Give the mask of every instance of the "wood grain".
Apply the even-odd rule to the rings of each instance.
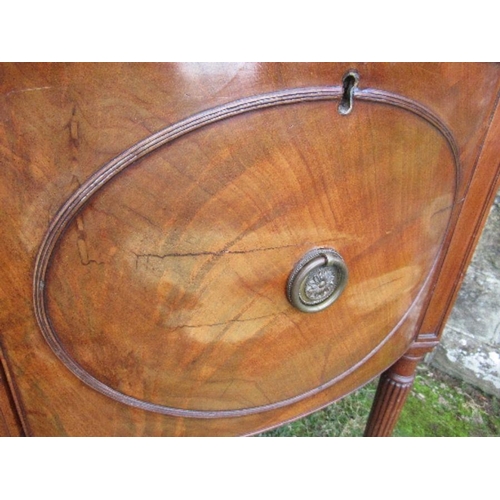
[[[488,216],[497,192],[500,187],[500,111],[497,104],[489,121],[490,127],[474,169],[474,175],[468,187],[467,196],[462,199],[460,204],[461,208],[460,216],[455,227],[453,234],[434,293],[433,299],[426,311],[421,330],[425,331],[433,330],[440,336],[453,306],[456,297]],[[470,235],[466,245],[463,238],[464,233]]]
[[[15,437],[24,436],[24,433],[18,411],[16,407],[13,391],[9,384],[7,373],[4,368],[6,364],[1,349],[0,350],[0,437]]]
[[[494,65],[349,64],[179,65],[0,65],[0,151],[3,210],[0,215],[5,251],[1,253],[0,334],[10,362],[7,368],[17,384],[29,435],[227,435],[252,433],[288,421],[334,401],[372,379],[402,356],[415,336],[433,286],[448,221],[455,225],[459,211],[453,202],[455,191],[460,207],[486,133],[499,86],[499,68]],[[74,218],[54,249],[45,286],[50,321],[64,349],[83,369],[114,390],[149,403],[188,412],[178,418],[128,406],[87,387],[57,359],[37,327],[31,289],[37,252],[60,206],[96,172],[134,144],[201,111],[246,97],[304,87],[338,86],[343,73],[355,66],[361,75],[359,98],[364,92],[394,94],[430,111],[445,126],[445,135],[426,119],[389,104],[357,100],[352,115],[339,116],[334,101],[303,102],[246,113],[193,131],[135,162],[100,190]],[[342,252],[352,278],[341,299],[325,312],[306,316],[290,307],[284,289],[289,272],[306,251],[327,244]],[[446,135],[455,136],[461,167],[458,177]],[[492,166],[484,165],[481,186],[489,185]],[[218,418],[191,418],[189,412],[204,412]]]
[[[319,154],[320,136],[316,132],[316,144],[298,144],[299,156],[288,160],[280,168],[278,159],[266,159],[262,150],[258,162],[254,158],[265,139],[254,132],[263,129],[266,135],[273,134],[273,143],[268,140],[267,150],[273,148],[281,153],[290,141],[288,133],[277,146],[276,131],[266,128],[263,123],[246,125],[248,133],[244,143],[238,144],[234,137],[229,137],[220,126],[216,130],[217,138],[211,137],[213,132],[210,132],[210,138],[189,137],[190,147],[193,141],[204,145],[203,154],[205,157],[216,158],[219,162],[223,156],[229,157],[232,163],[236,157],[240,163],[247,162],[248,176],[239,172],[238,184],[240,181],[246,186],[243,189],[232,179],[229,187],[232,194],[236,190],[242,193],[251,192],[251,204],[246,213],[240,211],[245,208],[245,201],[240,198],[227,201],[218,199],[220,191],[208,201],[202,199],[202,209],[196,208],[197,213],[185,216],[191,225],[196,220],[195,229],[182,228],[182,218],[175,217],[173,230],[163,225],[162,237],[170,232],[168,239],[170,253],[138,253],[134,250],[129,251],[136,257],[135,271],[144,271],[144,267],[139,268],[140,257],[145,258],[148,265],[151,260],[156,260],[157,269],[167,265],[176,267],[173,277],[165,276],[164,270],[162,278],[167,281],[169,287],[176,287],[174,293],[171,292],[175,305],[160,304],[165,315],[167,309],[169,314],[178,318],[168,318],[167,329],[175,335],[175,345],[168,347],[168,341],[162,340],[160,344],[155,344],[149,362],[144,355],[133,362],[144,367],[154,363],[154,372],[165,372],[168,381],[163,382],[164,387],[158,392],[169,397],[178,391],[177,400],[182,401],[194,385],[199,385],[204,376],[196,372],[190,381],[186,374],[189,371],[183,359],[175,359],[169,365],[159,366],[157,360],[159,353],[164,360],[170,357],[169,350],[181,350],[183,357],[199,352],[198,355],[206,359],[206,346],[200,347],[192,344],[182,346],[184,337],[193,337],[199,343],[205,344],[222,343],[238,344],[238,350],[251,359],[256,356],[248,345],[240,342],[250,336],[255,344],[256,331],[257,335],[263,328],[269,328],[270,333],[274,330],[269,326],[278,319],[277,315],[287,315],[289,307],[282,303],[278,308],[276,305],[282,299],[282,287],[273,275],[269,276],[268,289],[271,284],[273,292],[277,290],[271,300],[268,296],[267,301],[272,306],[262,310],[263,305],[258,302],[255,313],[247,304],[228,300],[228,296],[234,299],[241,295],[240,288],[243,282],[244,290],[248,296],[248,290],[252,292],[245,301],[255,302],[253,294],[264,295],[255,285],[257,276],[260,282],[266,277],[267,268],[278,265],[273,260],[283,260],[283,251],[293,252],[295,247],[305,247],[304,234],[308,229],[304,223],[316,207],[311,206],[313,202],[306,199],[320,196],[314,183],[321,181],[321,187],[327,194],[327,184],[322,178],[315,181],[308,167],[308,164],[317,165],[312,168],[321,169],[323,165],[331,170],[332,184],[337,184],[337,199],[328,199],[322,203],[322,212],[317,221],[313,219],[307,225],[318,232],[320,216],[324,217],[324,207],[338,207],[339,213],[344,203],[349,209],[350,205],[342,200],[343,182],[337,178],[339,173],[330,165],[330,158],[342,156],[339,151],[327,151],[324,157]],[[151,152],[172,139],[226,117],[248,112],[249,110],[257,110],[275,103],[277,105],[338,98],[341,93],[339,88],[300,89],[242,100],[195,116],[154,135],[121,155],[97,172],[74,193],[60,210],[52,223],[41,247],[35,268],[34,297],[37,317],[46,338],[54,351],[61,359],[82,380],[106,395],[131,405],[173,415],[217,418],[222,416],[234,416],[243,413],[241,409],[225,411],[186,411],[130,397],[101,382],[118,373],[117,364],[110,363],[107,370],[110,374],[95,378],[70,356],[53,327],[45,308],[45,295],[47,294],[46,271],[53,250],[59,237],[84,204],[115,175],[133,163],[147,152]],[[304,388],[299,394],[285,393],[284,397],[278,391],[270,401],[268,390],[264,388],[272,378],[267,372],[261,375],[261,380],[249,379],[246,371],[232,364],[213,381],[215,371],[220,372],[213,358],[205,362],[211,366],[210,385],[213,386],[211,399],[217,404],[225,404],[231,393],[227,394],[230,386],[235,395],[245,394],[247,399],[253,387],[258,387],[259,403],[252,401],[253,406],[245,412],[255,412],[292,403],[298,399],[309,396],[332,384],[325,373],[310,381],[310,388]],[[293,202],[278,197],[273,206],[269,206],[273,193],[273,183],[276,183],[276,170],[279,171],[279,182],[284,183],[286,172],[294,168],[298,163],[307,175],[303,175],[299,186],[290,184],[286,192],[291,193],[299,189],[304,193],[308,214],[300,214],[300,234],[294,234],[298,221],[280,220],[281,230],[285,229],[294,236],[277,234],[276,221],[272,219],[279,215],[279,206],[287,208],[287,215],[295,209]],[[364,101],[397,105],[404,110],[425,118],[448,140],[448,147],[454,153],[454,169],[452,164],[451,173],[455,172],[455,181],[448,182],[447,188],[450,191],[450,186],[455,187],[459,168],[456,146],[447,128],[429,112],[411,101],[401,99],[393,95],[387,95],[381,92],[361,92]],[[293,115],[289,120],[292,128],[299,117],[299,122],[310,123],[314,120],[316,129],[332,130],[322,141],[328,143],[332,140],[347,143],[347,137],[341,135],[342,123],[338,117],[336,123],[321,123],[321,115],[316,107],[306,113],[305,110],[294,110]],[[224,223],[227,207],[232,207],[231,219],[225,223],[228,227],[238,220],[249,220],[252,212],[257,215],[259,210],[266,218],[257,218],[251,225],[251,232],[249,236],[247,227],[232,234],[228,243],[221,240],[225,234],[215,235],[202,230],[205,227],[212,228],[214,219],[220,225]],[[162,210],[172,210],[173,205],[178,207],[173,213],[186,212],[183,205],[193,206],[195,202],[189,202],[189,192],[193,189],[189,183],[186,194],[175,190],[172,197],[165,193],[169,190],[169,184],[162,187],[163,204],[160,206]],[[424,204],[431,204],[434,211],[429,217],[434,220],[424,222],[439,225],[436,216],[444,217],[451,210],[452,197],[446,198],[445,192],[433,195]],[[84,232],[83,215],[80,215],[77,224],[78,232],[76,248],[82,265],[96,264],[103,265],[104,261],[90,260],[87,249],[88,229]],[[361,248],[360,241],[367,236],[356,235],[356,228],[342,229],[343,235],[332,224],[328,225],[326,220],[323,225],[326,226],[324,232],[316,241],[322,242],[322,237],[326,242],[335,240],[326,236],[335,234],[338,244],[346,234],[353,234]],[[83,313],[92,316],[92,325],[64,325],[65,331],[79,332],[79,338],[87,334],[94,338],[96,318],[101,316],[99,312],[80,311],[80,318]],[[268,346],[277,361],[279,352],[285,346],[288,355],[290,352],[304,350],[304,347],[291,347],[286,343],[290,334],[275,333],[276,345]],[[193,281],[192,276],[198,271],[193,271],[193,258],[205,258],[203,266],[211,266],[209,274],[203,271],[204,275],[191,284],[189,292],[186,291],[186,282]],[[380,239],[393,231],[400,232],[398,226],[414,225],[416,213],[410,215],[398,211],[404,217],[402,221],[393,221],[390,231],[385,231],[384,235],[371,236],[372,239]],[[98,352],[102,351],[103,343],[99,340],[99,348],[90,347],[88,341],[83,344],[85,347],[77,356],[86,359],[93,356],[99,366],[104,366]],[[126,323],[137,333],[131,335],[132,343],[140,342],[138,335],[150,315],[147,307],[143,309],[148,316],[140,319],[137,325],[133,320]],[[192,306],[184,304],[186,295],[195,297],[197,302],[204,301],[207,305],[200,311],[203,318],[192,315]],[[390,159],[387,149],[381,154],[387,163],[399,164],[399,169],[404,168],[410,173],[419,166],[412,166],[407,154],[405,166],[397,158]],[[445,226],[441,226],[440,230],[433,230],[433,238],[420,241],[420,245],[431,249],[439,244],[439,235],[443,235]],[[175,167],[177,172],[164,172],[161,176],[170,184],[172,178],[177,172],[186,172],[194,169],[189,165],[180,165],[180,160],[176,160]],[[231,175],[231,163],[218,165],[218,171],[209,173],[215,180]],[[407,183],[405,193],[391,192],[388,188],[385,196],[409,199],[414,190],[411,183]],[[385,180],[381,177],[381,183],[394,184],[392,177],[403,178],[400,171],[393,171],[387,167]],[[232,248],[249,238],[260,238],[258,243],[253,243],[250,249]],[[425,140],[421,131],[413,132],[413,136],[419,135],[422,148],[425,148],[429,154],[434,154],[429,146],[430,140]],[[148,224],[159,228],[162,222],[154,222],[154,207],[148,209],[149,216],[143,215]],[[197,159],[192,151],[181,153],[189,162],[202,165],[204,158]],[[133,355],[134,347],[130,342],[128,346],[117,347],[116,341],[112,351],[126,352],[128,356]],[[248,270],[253,274],[253,281],[250,276],[243,276],[252,258],[248,255],[256,253],[256,268]],[[360,177],[358,165],[342,165],[341,168],[352,171],[352,178]],[[427,172],[429,180],[426,193],[431,194],[430,187],[435,185],[435,172],[430,169]],[[284,371],[283,379],[290,370],[295,371],[301,367],[290,368],[285,358],[278,361]],[[415,157],[419,165],[430,161],[422,155],[422,151],[415,149]],[[306,165],[302,151],[315,150],[315,156]],[[376,204],[375,198],[381,190],[378,186],[371,186],[377,190],[369,193],[372,205]],[[392,281],[401,280],[397,270],[386,271]],[[154,281],[155,291],[149,300],[158,302],[158,280]],[[352,180],[343,180],[344,183],[349,183],[348,188],[355,191],[367,188],[355,186]],[[229,354],[221,357],[217,349],[217,355],[225,363],[233,357],[234,346]],[[222,257],[221,264],[225,268],[222,273],[211,262]],[[381,138],[390,134],[382,124],[377,127]],[[184,249],[176,235],[191,242],[190,248]],[[189,178],[199,179],[207,175],[205,171],[194,172]],[[293,258],[290,258],[280,273],[282,277],[290,268]],[[106,308],[107,315],[110,301],[107,296],[98,301]],[[294,136],[311,136],[312,134],[306,130],[294,131]],[[328,348],[322,345],[315,347],[320,351],[314,355],[315,359],[321,359],[320,354]],[[234,275],[228,278],[227,266],[231,259],[236,262],[231,267]],[[378,327],[384,336],[395,328],[390,326]],[[254,171],[256,163],[264,163],[266,172]],[[207,399],[207,384],[202,384],[202,393],[198,398]],[[404,308],[397,312],[395,318],[391,318],[394,325],[404,313]],[[339,321],[338,330],[353,330],[353,325],[343,325]],[[328,105],[323,113],[331,121],[332,107]],[[366,229],[358,220],[355,226],[359,232],[366,232]],[[296,322],[292,320],[294,329],[304,321],[300,314]],[[67,279],[71,271],[68,270],[62,273],[61,283]],[[356,322],[356,307],[347,313]],[[205,220],[205,215],[199,213],[208,207],[210,220]],[[110,337],[107,330],[113,327],[104,324],[99,329],[106,331],[106,337]],[[225,304],[227,312],[221,317],[220,304]],[[67,297],[74,297],[74,292],[67,290],[63,295]],[[171,263],[171,259],[182,259],[179,266]],[[384,116],[392,121],[395,119],[384,109]],[[200,290],[217,291],[215,297]],[[339,308],[334,308],[337,323],[340,315]],[[133,283],[124,284],[122,289],[132,289]],[[58,308],[65,310],[75,309],[69,305],[61,308],[59,301]],[[121,294],[126,302],[130,300],[130,294]],[[120,325],[115,326],[123,337],[124,330]],[[149,326],[150,331],[158,330],[158,324]],[[395,240],[387,238],[386,245],[393,245]],[[427,264],[427,271],[431,270],[432,256]],[[120,311],[125,311],[125,303],[117,306]],[[314,245],[314,236],[309,237],[309,245]],[[395,293],[405,297],[405,292],[400,289]],[[119,264],[119,273],[122,273],[122,269],[128,265]],[[164,339],[164,335],[160,331],[154,335]],[[215,140],[220,140],[220,146],[214,147]],[[416,255],[408,262],[417,263]],[[138,312],[135,309],[132,316],[138,318]],[[294,178],[299,178],[300,172],[294,173]],[[370,354],[363,354],[361,359],[366,359]],[[237,129],[241,136],[243,125]],[[433,205],[437,196],[439,206]],[[382,209],[384,213],[390,211],[385,206]],[[359,266],[354,269],[358,274],[361,268]],[[123,366],[123,360],[118,361],[118,366]],[[127,208],[137,214],[139,210]],[[422,280],[426,270],[418,277]],[[285,114],[280,110],[280,120]],[[261,236],[261,226],[266,232]],[[123,248],[115,243],[113,248]],[[117,283],[116,279],[109,280],[110,283]],[[158,376],[153,377],[158,386]],[[416,291],[410,297],[414,301]],[[255,349],[263,349],[258,343]],[[137,381],[142,387],[144,380]],[[408,139],[416,144],[414,137]],[[260,184],[253,186],[258,178]],[[151,375],[142,375],[141,380]],[[228,154],[228,143],[232,148]],[[133,186],[140,185],[138,179]],[[363,121],[357,124],[361,129]],[[123,237],[121,228],[117,231]],[[237,286],[235,288],[235,276],[237,277]],[[269,113],[261,120],[268,119]],[[364,332],[360,332],[365,337],[369,336]],[[370,228],[375,222],[370,220]],[[194,232],[186,237],[186,232]],[[314,340],[309,340],[308,344],[313,344]],[[234,379],[242,381],[234,384]],[[137,290],[135,294],[140,295],[141,291]],[[373,135],[372,129],[366,131]],[[106,215],[113,209],[108,208]],[[126,381],[130,388],[131,381]],[[140,234],[136,227],[133,230]],[[420,249],[412,253],[420,253]],[[217,304],[217,308],[209,304]],[[212,330],[217,327],[219,332]],[[300,333],[303,342],[303,332]],[[145,334],[139,334],[142,339]],[[369,121],[363,117],[365,123]],[[120,382],[113,382],[115,386]],[[371,165],[375,169],[377,165]],[[408,283],[402,285],[408,287]]]

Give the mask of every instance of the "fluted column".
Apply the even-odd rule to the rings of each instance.
[[[416,368],[425,355],[433,349],[439,342],[438,337],[433,333],[420,334],[410,347],[403,357],[381,375],[373,404],[364,435],[368,437],[380,437],[392,435],[393,431],[414,381]]]

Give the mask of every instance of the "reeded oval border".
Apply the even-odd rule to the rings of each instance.
[[[77,214],[96,193],[114,177],[139,159],[182,136],[212,123],[249,112],[276,106],[325,100],[341,100],[343,88],[324,86],[290,89],[244,98],[201,112],[159,131],[136,144],[106,164],[84,182],[59,209],[45,234],[36,258],[33,281],[33,300],[36,319],[43,336],[54,353],[73,374],[90,387],[104,395],[130,406],[170,416],[208,419],[238,417],[274,410],[299,402],[326,389],[345,377],[367,361],[390,339],[403,323],[417,302],[437,263],[439,250],[419,293],[395,327],[373,350],[351,368],[329,381],[299,395],[273,403],[249,408],[229,410],[189,410],[165,406],[144,401],[122,393],[101,382],[81,367],[65,350],[51,322],[47,309],[45,283],[48,268],[58,242]],[[439,117],[421,104],[403,96],[376,89],[356,89],[354,93],[355,100],[391,105],[400,108],[424,119],[440,132],[447,142],[453,155],[455,164],[455,180],[453,204],[455,204],[460,177],[460,166],[459,151],[452,133]],[[450,228],[450,218],[441,242],[445,241]]]

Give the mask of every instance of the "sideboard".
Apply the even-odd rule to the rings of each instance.
[[[332,403],[380,376],[378,389],[366,429],[366,436],[390,436],[411,387],[417,363],[436,346],[500,182],[500,65],[477,63],[269,63],[69,64],[0,64],[0,170],[2,250],[0,257],[0,436],[214,436],[251,435],[289,422]]]

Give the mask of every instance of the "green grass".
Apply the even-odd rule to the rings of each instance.
[[[426,365],[421,365],[418,370],[413,389],[407,400],[399,421],[394,432],[394,436],[412,436],[416,437],[433,436],[500,436],[500,401],[468,385],[430,368]],[[308,436],[331,437],[353,437],[362,436],[376,389],[376,382],[372,382],[363,388],[332,405],[307,417],[260,435],[278,437],[304,437]]]
[[[436,371],[424,368],[420,370],[417,376],[412,393],[408,399],[394,433],[395,436],[500,436],[500,410],[499,400],[488,396],[464,383],[443,375]]]

